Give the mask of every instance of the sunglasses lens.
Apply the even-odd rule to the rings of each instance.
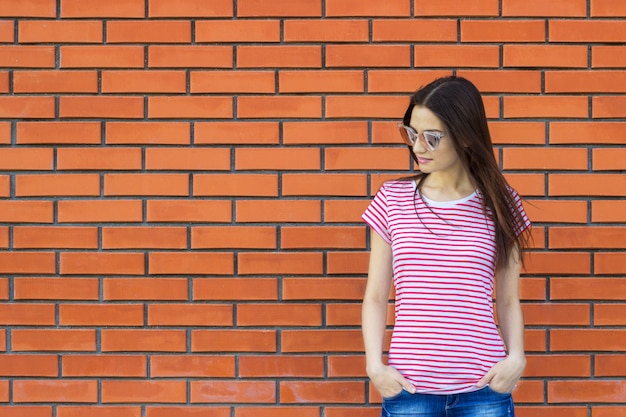
[[[436,149],[439,144],[440,139],[437,135],[431,134],[433,133],[424,132],[423,135],[425,141],[430,150],[432,150]]]
[[[400,126],[400,131],[402,138],[407,145],[412,146],[414,142],[414,139],[412,133],[406,127],[402,126]]]

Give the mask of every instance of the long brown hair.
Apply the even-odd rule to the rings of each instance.
[[[482,195],[484,210],[492,215],[495,226],[496,250],[496,269],[506,266],[511,252],[517,247],[519,251],[519,261],[523,262],[522,252],[529,246],[529,232],[519,233],[524,220],[514,200],[510,187],[500,171],[494,155],[483,102],[479,90],[468,80],[462,77],[450,76],[438,79],[421,88],[411,96],[410,103],[402,120],[408,127],[414,106],[425,107],[437,116],[445,126],[447,133],[446,137],[450,138],[463,165],[469,173],[475,185]],[[422,181],[429,174],[419,173],[417,177],[418,181],[418,192],[421,192]],[[409,147],[412,156],[415,160],[412,148]]]

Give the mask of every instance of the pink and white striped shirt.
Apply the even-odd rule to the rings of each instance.
[[[468,392],[476,389],[475,385],[494,364],[505,358],[505,348],[495,323],[492,298],[494,285],[496,244],[494,223],[482,207],[481,195],[478,191],[460,200],[444,202],[431,201],[417,193],[415,181],[395,180],[384,184],[362,216],[363,220],[393,248],[393,281],[396,295],[395,306],[395,323],[389,353],[389,364],[402,373],[421,393],[444,394]],[[518,194],[511,189],[512,196],[524,218],[517,233],[521,233],[530,225]]]

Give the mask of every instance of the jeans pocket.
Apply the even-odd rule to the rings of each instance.
[[[392,401],[399,398],[405,391],[404,389],[401,389],[400,392],[391,396],[385,397],[387,396],[383,396],[383,400],[386,401]]]

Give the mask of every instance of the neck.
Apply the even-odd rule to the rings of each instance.
[[[422,191],[429,199],[442,201],[462,198],[467,196],[474,192],[476,188],[468,172],[463,169],[450,172],[435,172],[428,175],[424,180],[422,184]]]

